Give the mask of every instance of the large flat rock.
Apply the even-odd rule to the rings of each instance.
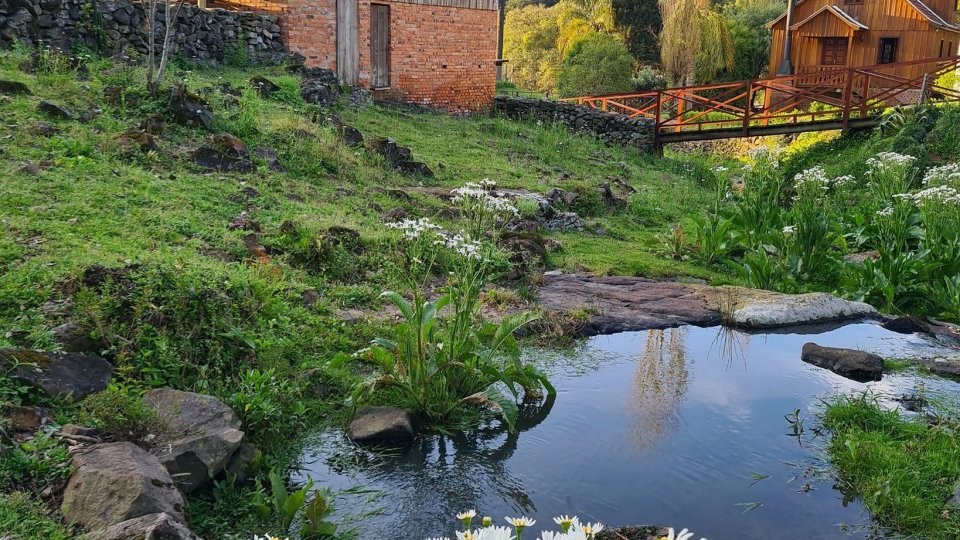
[[[74,353],[46,352],[22,349],[1,349],[0,354],[0,369],[9,369],[12,377],[32,386],[39,388],[53,398],[79,400],[90,394],[102,391],[108,386],[112,376],[112,365],[104,359],[97,356]]]
[[[860,319],[877,315],[876,310],[867,304],[847,301],[824,293],[794,295],[737,287],[712,287],[704,285],[657,281],[636,277],[599,277],[577,274],[544,275],[545,280],[539,291],[538,304],[546,310],[563,314],[576,321],[574,335],[581,337],[691,325],[704,327],[722,324],[749,329],[768,329],[794,327],[812,324]]]

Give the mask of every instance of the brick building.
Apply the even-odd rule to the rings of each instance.
[[[291,51],[303,54],[309,67],[324,67],[335,70],[344,84],[357,85],[370,89],[376,99],[402,100],[454,111],[474,110],[490,107],[495,93],[498,23],[498,0],[211,0],[210,6],[252,9],[280,14],[285,41]]]

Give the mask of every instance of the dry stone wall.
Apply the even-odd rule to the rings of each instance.
[[[655,151],[655,125],[653,120],[645,118],[629,118],[625,116],[581,106],[571,103],[540,99],[498,96],[496,100],[496,108],[499,113],[511,118],[530,119],[562,124],[574,131],[594,134],[608,144],[618,146],[632,146],[648,152]]]
[[[2,0],[0,4],[0,46],[8,47],[18,42],[30,45],[44,45],[66,49],[78,44],[106,55],[111,55],[133,49],[144,55],[148,52],[148,25],[143,3],[127,0],[103,1],[91,0]],[[281,53],[285,50],[277,15],[212,9],[208,10],[187,4],[182,7],[176,23],[176,34],[173,40],[174,52],[202,63],[213,63],[223,60],[225,56],[244,49],[254,54]],[[161,3],[157,16],[158,44],[163,40],[165,3]]]

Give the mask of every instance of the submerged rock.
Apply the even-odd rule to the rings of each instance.
[[[828,369],[839,375],[858,381],[880,380],[883,372],[883,360],[880,356],[863,351],[848,349],[823,347],[813,343],[808,343],[803,346],[801,356],[802,361],[823,368]]]
[[[82,540],[200,540],[198,536],[191,532],[185,525],[169,514],[163,513],[155,513],[128,520],[111,526],[104,530],[87,534]]]
[[[241,445],[245,434],[240,430],[241,422],[234,411],[214,397],[169,389],[156,389],[146,393],[143,400],[159,414],[169,432],[161,444],[159,458],[183,491],[188,493],[194,490],[225,469],[231,458]]]
[[[64,399],[80,400],[90,394],[102,391],[107,387],[112,376],[112,366],[105,360],[97,356],[74,353],[45,352],[21,349],[0,349],[0,368],[11,368],[10,376],[27,384],[41,389],[49,396]]]
[[[71,475],[64,490],[61,510],[67,521],[76,523],[90,530],[100,530],[128,520],[152,514],[166,513],[179,523],[184,521],[185,502],[182,495],[176,488],[170,475],[155,456],[128,442],[92,445],[73,457],[72,464],[75,469]]]
[[[371,407],[359,410],[348,428],[348,435],[350,439],[359,444],[376,445],[392,445],[409,443],[415,435],[413,420],[410,414],[404,410],[398,408],[384,407]]]

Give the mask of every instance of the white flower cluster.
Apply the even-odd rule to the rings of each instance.
[[[884,171],[888,169],[901,167],[909,165],[917,159],[916,157],[904,154],[900,154],[896,152],[881,152],[874,157],[866,160],[869,170],[874,173]]]
[[[396,229],[403,231],[405,237],[409,239],[417,239],[424,233],[440,231],[441,227],[433,223],[427,218],[422,218],[417,220],[409,219],[394,223],[389,223],[385,225],[389,228]]]
[[[794,180],[795,186],[798,191],[808,187],[813,187],[822,190],[828,190],[830,186],[831,182],[822,166],[817,165],[813,167],[795,175]]]
[[[926,171],[923,180],[923,184],[935,186],[956,183],[960,184],[960,163],[953,163],[945,165],[931,168]]]
[[[956,189],[950,186],[944,185],[939,185],[934,187],[930,187],[913,194],[901,194],[895,195],[896,198],[913,201],[918,207],[933,202],[957,205],[960,205],[960,192]]]
[[[269,534],[266,534],[262,537],[255,535],[253,536],[253,540],[281,540],[279,537],[273,536]],[[287,540],[289,539],[285,539],[283,540]]]
[[[489,179],[485,179],[478,182],[469,182],[451,192],[454,196],[452,200],[456,204],[476,205],[488,211],[499,214],[519,215],[519,210],[506,199],[502,197],[499,197],[492,193],[498,184],[494,181]]]
[[[459,513],[456,517],[462,524],[465,530],[456,533],[457,540],[519,540],[526,528],[535,525],[536,521],[526,517],[511,518],[506,516],[505,521],[513,528],[493,526],[493,520],[489,517],[482,518],[482,528],[471,529],[471,523],[478,513],[474,510]],[[562,515],[552,519],[560,528],[560,532],[546,531],[542,532],[539,540],[594,540],[597,534],[604,530],[604,525],[597,523],[581,523],[577,517]],[[689,540],[693,537],[693,533],[684,528],[677,534],[674,529],[670,528],[667,537],[658,540]],[[449,536],[427,539],[430,540],[450,540]]]
[[[797,231],[797,226],[795,225],[789,225],[791,226],[787,226],[782,229],[783,234],[793,234]]]
[[[893,215],[894,213],[894,208],[891,206],[889,206],[876,212],[877,215],[881,217],[888,217]]]
[[[433,244],[443,246],[468,259],[484,260],[481,252],[482,244],[479,240],[471,239],[461,233],[455,234],[442,233],[438,233],[439,238]]]

